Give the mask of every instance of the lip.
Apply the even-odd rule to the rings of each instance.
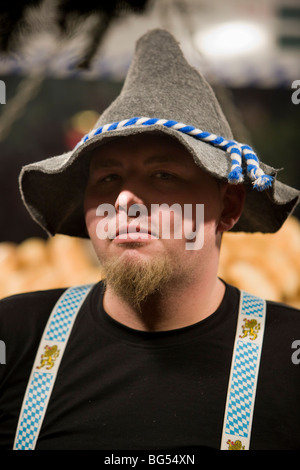
[[[138,231],[137,227],[128,225],[126,226],[119,227],[116,232],[116,237],[115,235],[114,240],[126,242],[127,241],[131,242],[135,241],[136,242],[140,242],[159,238],[157,234],[148,230],[148,228],[141,227],[140,226]]]

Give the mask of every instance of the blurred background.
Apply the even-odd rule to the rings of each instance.
[[[47,1],[2,2],[0,8],[0,122],[0,297],[22,291],[53,287],[98,279],[101,275],[88,242],[61,236],[48,240],[46,235],[30,217],[23,206],[18,189],[18,175],[23,165],[62,153],[72,148],[93,125],[101,113],[119,93],[132,57],[136,40],[149,29],[160,27],[167,29],[178,39],[189,62],[203,73],[211,83],[231,124],[236,139],[251,144],[265,163],[284,170],[280,172],[280,180],[300,190],[299,130],[300,126],[300,0],[121,0],[76,2],[68,0]],[[299,225],[300,211],[298,207],[284,229],[271,238],[267,235],[226,234],[219,273],[226,280],[255,293],[300,306],[300,236]],[[235,258],[230,251],[232,244],[241,251],[235,249]]]

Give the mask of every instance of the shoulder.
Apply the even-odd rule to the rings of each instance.
[[[23,328],[33,333],[37,329],[44,328],[45,325],[55,305],[60,298],[69,288],[65,287],[66,288],[61,288],[23,293],[4,298],[0,300],[0,326],[1,336],[5,332],[13,331],[15,335],[17,331]],[[90,286],[74,286],[71,291],[75,294],[73,289],[79,288],[76,292],[83,292],[82,289]]]
[[[267,301],[267,315],[271,321],[275,323],[278,322],[296,322],[298,325],[300,321],[300,310],[296,308],[286,304],[272,301]]]
[[[14,295],[0,300],[0,338],[5,346],[5,359],[6,367],[0,368],[0,384],[4,380],[14,376],[19,377],[28,372],[31,366],[43,332],[50,314],[54,306],[64,289],[55,289]]]
[[[300,310],[291,306],[275,302],[269,301],[267,302],[266,323],[266,327],[264,339],[264,348],[270,352],[270,360],[272,359],[278,365],[282,360],[286,359],[285,364],[289,364],[290,360],[291,349],[295,343],[295,341],[300,341]],[[298,369],[297,372],[299,374]]]
[[[17,294],[4,298],[0,300],[0,319],[2,320],[9,316],[10,319],[16,315],[19,319],[21,315],[25,315],[30,312],[33,315],[40,312],[46,308],[50,305],[55,303],[59,297],[63,293],[65,289],[54,289],[52,290],[48,290],[32,292]]]
[[[265,338],[272,338],[278,342],[278,348],[281,342],[285,339],[290,342],[294,339],[300,339],[300,310],[297,308],[282,302],[278,302],[265,299],[266,304],[266,319]],[[238,292],[239,298],[241,294],[241,289],[232,289],[232,286],[228,286],[231,288],[231,294]],[[245,292],[251,296],[252,294],[248,292]],[[255,298],[258,296],[254,295],[252,296]]]
[[[42,331],[53,308],[59,297],[61,296],[65,289],[56,289],[52,290],[38,291],[14,295],[0,300],[0,322],[1,340],[11,342],[13,337],[15,344],[17,339],[20,339],[24,336],[33,335]]]
[[[27,292],[16,294],[0,299],[0,307],[1,309],[9,307],[15,304],[26,302],[30,302],[38,300],[38,299],[43,300],[47,298],[54,298],[62,294],[67,288],[57,288],[59,289],[43,290],[39,291]]]

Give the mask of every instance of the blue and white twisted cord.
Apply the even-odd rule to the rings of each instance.
[[[76,146],[75,149],[91,138],[97,135],[114,130],[130,126],[142,126],[161,125],[178,131],[190,135],[195,138],[221,149],[229,153],[231,160],[231,169],[228,175],[228,182],[235,184],[242,183],[244,180],[242,165],[243,160],[246,163],[247,173],[252,182],[255,189],[261,191],[271,186],[273,181],[273,177],[264,173],[260,166],[258,158],[254,151],[249,145],[245,145],[233,140],[227,140],[222,137],[206,131],[203,131],[192,126],[188,125],[172,120],[153,118],[137,117],[132,118],[104,125],[93,130],[86,134]]]

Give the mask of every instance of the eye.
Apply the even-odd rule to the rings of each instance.
[[[163,180],[170,180],[175,178],[176,177],[172,174],[168,172],[162,171],[158,172],[157,172],[153,175],[157,178]]]
[[[100,182],[103,183],[109,183],[119,178],[119,175],[115,174],[109,174],[107,175],[102,178],[101,178]]]

